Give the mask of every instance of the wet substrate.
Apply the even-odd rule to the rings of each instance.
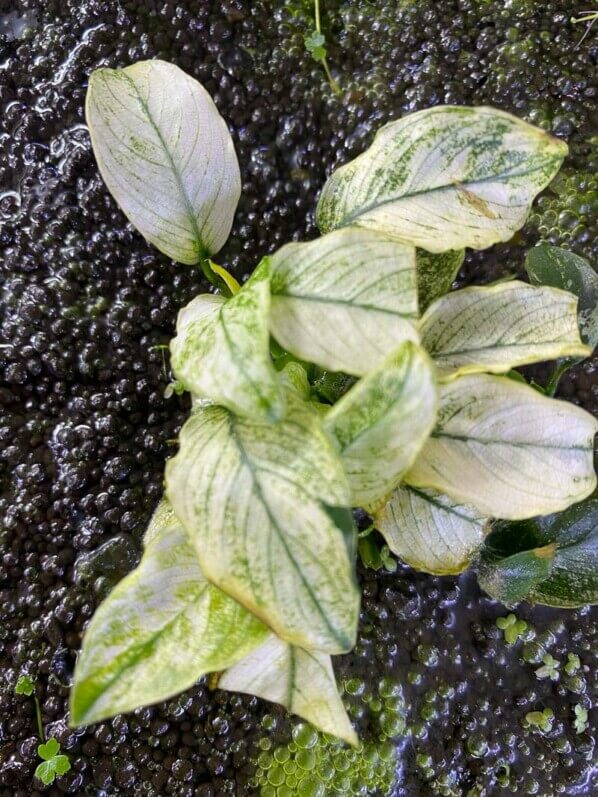
[[[263,254],[292,239],[315,235],[313,212],[318,191],[330,170],[362,151],[379,125],[405,112],[440,103],[495,104],[540,124],[568,141],[572,150],[563,181],[545,195],[525,232],[512,245],[468,257],[461,281],[487,281],[520,268],[524,246],[542,236],[588,256],[595,255],[598,194],[592,150],[597,132],[595,70],[598,50],[591,34],[577,47],[583,29],[570,23],[572,2],[449,0],[325,3],[330,63],[345,91],[336,98],[303,47],[309,3],[228,2],[129,0],[0,0],[0,218],[2,335],[0,405],[2,553],[0,580],[0,796],[37,795],[33,700],[13,694],[19,673],[34,676],[47,734],[57,736],[74,768],[45,792],[98,795],[245,795],[265,737],[281,747],[290,741],[283,713],[251,698],[208,691],[203,684],[168,703],[77,732],[66,729],[68,684],[84,626],[104,594],[137,562],[143,529],[161,493],[163,465],[187,411],[184,398],[163,399],[169,373],[164,345],[173,333],[176,310],[205,287],[197,270],[168,262],[131,230],[101,184],[82,122],[87,75],[98,65],[118,66],[146,57],[168,58],[202,81],[231,125],[245,183],[231,239],[218,258],[242,277]],[[358,694],[346,694],[366,738],[379,739],[383,720],[374,698],[380,678],[392,678],[402,686],[404,721],[412,735],[398,734],[397,795],[591,794],[592,727],[576,734],[573,711],[595,691],[596,618],[591,612],[518,611],[540,635],[540,643],[562,662],[557,681],[535,675],[541,664],[533,639],[508,647],[494,621],[505,610],[480,597],[472,579],[433,579],[404,570],[392,576],[361,572],[365,603],[358,649],[338,661],[338,676],[374,697],[365,705]],[[562,383],[561,394],[597,412],[596,364],[582,366]],[[549,729],[524,728],[526,714],[548,708],[555,713]],[[586,669],[570,676],[563,672],[566,653],[577,654]]]

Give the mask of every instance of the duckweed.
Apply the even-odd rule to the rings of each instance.
[[[366,692],[364,682],[358,679],[350,679],[343,684],[345,694],[350,698],[348,708],[350,712],[356,705],[369,716],[370,738],[354,749],[346,747],[335,738],[320,732],[306,722],[297,722],[292,728],[290,741],[271,750],[264,750],[262,744],[257,758],[253,784],[260,797],[342,797],[390,794],[396,781],[397,750],[390,740],[406,734],[405,707],[401,685],[385,677],[379,682],[377,692]]]

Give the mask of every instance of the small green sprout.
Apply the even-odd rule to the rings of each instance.
[[[581,667],[581,662],[579,657],[577,654],[569,653],[567,655],[567,662],[564,667],[565,672],[569,675],[575,674]]]
[[[68,756],[60,753],[60,743],[52,736],[47,742],[39,745],[37,749],[38,754],[42,761],[37,767],[34,774],[44,785],[48,785],[52,784],[57,776],[63,775],[71,769],[71,764]]]
[[[18,679],[15,688],[15,694],[20,695],[30,696],[34,693],[35,685],[33,679],[27,675],[21,675]]]
[[[378,571],[383,568],[392,573],[396,572],[397,566],[397,562],[392,556],[389,548],[386,544],[379,548],[370,533],[373,528],[372,526],[364,532],[360,533],[358,541],[358,551],[362,562],[364,566],[372,569]]]
[[[180,381],[174,380],[169,383],[165,389],[164,394],[164,398],[167,399],[171,398],[174,395],[180,396],[185,392],[185,388]]]
[[[576,734],[580,734],[584,732],[588,725],[588,713],[586,709],[580,704],[576,704],[574,708],[575,717],[574,722],[574,727]]]
[[[548,652],[542,657],[543,665],[535,671],[536,677],[539,679],[551,678],[549,679],[556,682],[559,678],[559,672],[560,662],[552,657]]]
[[[319,0],[314,0],[314,18],[315,28],[304,40],[305,47],[315,61],[321,64],[332,90],[336,93],[340,93],[340,87],[338,83],[332,75],[327,60],[326,38],[322,32],[321,24],[320,5]]]
[[[512,612],[508,616],[496,618],[496,626],[503,631],[504,639],[508,645],[512,645],[528,630],[528,624],[523,620],[518,619]]]
[[[524,727],[529,727],[536,728],[543,733],[547,733],[551,731],[554,718],[554,713],[550,708],[546,708],[542,711],[533,711],[526,714],[523,723]]]
[[[63,775],[71,769],[70,761],[67,755],[60,753],[60,744],[53,736],[45,742],[45,738],[42,721],[40,704],[35,691],[35,681],[30,675],[21,675],[18,679],[14,690],[16,694],[34,698],[38,734],[40,741],[37,752],[42,761],[37,767],[34,774],[45,786],[53,783],[57,776]]]

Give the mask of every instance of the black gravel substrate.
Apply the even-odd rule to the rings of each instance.
[[[163,398],[169,375],[165,345],[173,333],[177,309],[206,287],[198,270],[169,262],[136,234],[101,185],[82,116],[87,80],[91,70],[157,56],[175,63],[205,84],[232,130],[243,176],[243,192],[230,241],[217,259],[243,278],[263,256],[289,240],[315,236],[314,211],[318,192],[330,171],[366,148],[378,126],[404,113],[439,103],[494,104],[543,126],[569,142],[572,153],[554,187],[541,197],[526,229],[511,244],[468,256],[460,281],[489,281],[506,272],[520,272],[524,248],[543,237],[595,260],[598,247],[596,36],[570,21],[587,3],[568,0],[323,0],[330,64],[343,90],[337,97],[302,45],[310,24],[311,3],[256,0],[0,0],[0,376],[0,624],[0,796],[11,797],[64,794],[132,797],[248,795],[261,739],[274,716],[279,720],[271,736],[283,745],[290,732],[282,712],[254,699],[208,690],[204,682],[175,700],[85,730],[69,731],[66,720],[68,687],[84,627],[103,596],[137,562],[143,529],[161,494],[163,468],[188,408],[184,398]],[[396,795],[486,797],[505,794],[590,795],[596,790],[592,711],[585,732],[573,727],[574,705],[589,707],[596,688],[597,612],[520,608],[516,613],[529,623],[528,638],[508,647],[494,619],[507,611],[481,596],[472,577],[436,579],[401,568],[396,574],[361,573],[364,595],[361,635],[357,650],[337,661],[339,678],[374,689],[381,678],[392,678],[402,685],[409,736],[399,735]],[[13,693],[17,678],[26,672],[35,678],[47,736],[54,734],[73,763],[71,771],[46,789],[34,777],[37,741],[34,700]],[[598,414],[597,360],[579,366],[564,379],[559,393]],[[544,648],[562,663],[556,680],[536,676]],[[548,708],[555,713],[550,729],[524,728],[526,714]],[[567,652],[580,656],[581,670],[566,675]],[[359,721],[365,738],[375,735],[366,714]]]

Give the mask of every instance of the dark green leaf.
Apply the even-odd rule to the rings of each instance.
[[[332,404],[339,400],[355,382],[355,378],[344,373],[327,371],[315,365],[312,372],[312,385],[315,392],[320,398]]]
[[[482,561],[478,573],[478,579],[481,587],[493,597],[509,607],[526,598],[532,588],[549,575],[553,562],[553,549],[549,546],[544,548],[521,552],[505,558],[493,565]]]
[[[465,249],[451,250],[438,254],[434,254],[419,248],[416,253],[418,298],[420,314],[424,312],[431,303],[451,290],[452,285],[463,263],[465,255]]]
[[[366,537],[358,539],[358,547],[359,555],[364,566],[372,569],[378,571],[384,567],[384,563],[377,545],[371,534]]]
[[[512,604],[524,599],[552,606],[571,607],[598,602],[598,492],[594,492],[592,496],[560,513],[516,523],[499,522],[488,537],[482,552],[478,573],[480,584],[487,593],[506,604]]]
[[[593,347],[598,344],[598,274],[586,260],[566,250],[543,243],[528,251],[525,267],[532,284],[540,284],[560,288],[576,295],[579,300],[578,308],[581,336],[584,341]]]

